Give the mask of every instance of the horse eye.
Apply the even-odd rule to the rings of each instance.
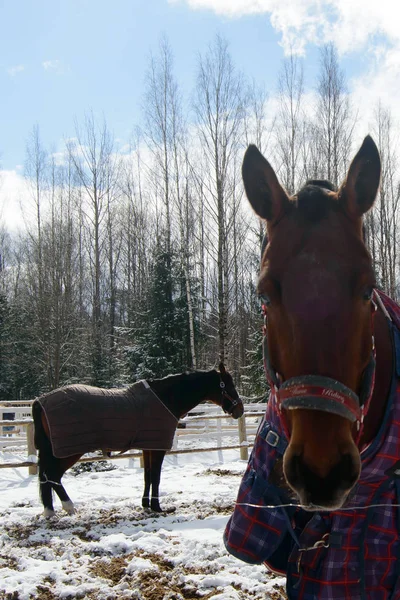
[[[259,297],[262,305],[267,307],[270,306],[271,302],[270,297],[264,294],[260,294]]]
[[[370,301],[372,298],[373,293],[374,289],[373,286],[369,286],[364,290],[363,297],[364,301]]]

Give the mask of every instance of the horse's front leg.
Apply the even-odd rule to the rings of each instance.
[[[159,487],[161,475],[161,471],[163,462],[166,452],[164,451],[151,451],[151,496],[150,507],[153,511],[158,512],[163,512],[160,506],[159,501]]]

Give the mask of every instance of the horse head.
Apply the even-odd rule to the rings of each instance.
[[[329,182],[311,181],[291,198],[284,190],[271,166],[254,145],[248,147],[244,158],[242,172],[246,194],[257,215],[266,221],[267,242],[263,251],[258,286],[265,316],[264,357],[266,371],[289,443],[283,458],[283,472],[287,483],[298,496],[302,505],[309,510],[339,508],[358,479],[361,467],[360,453],[357,444],[364,411],[372,392],[374,369],[373,332],[373,293],[375,281],[371,258],[363,240],[363,216],[373,205],[379,185],[381,167],[379,153],[371,137],[367,136],[351,164],[345,180],[337,192]]]
[[[224,411],[235,419],[237,419],[243,415],[244,407],[241,399],[234,385],[232,377],[221,361],[219,367],[219,393],[217,393],[218,398],[216,398],[217,403],[222,407]]]

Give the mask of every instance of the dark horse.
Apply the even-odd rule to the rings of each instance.
[[[399,357],[398,306],[377,289],[371,258],[364,242],[363,215],[372,207],[379,187],[381,166],[378,150],[371,137],[367,136],[351,164],[345,180],[337,191],[328,181],[310,181],[291,198],[282,187],[272,167],[253,145],[245,153],[242,171],[246,194],[254,210],[266,223],[266,237],[264,241],[258,287],[265,317],[263,349],[265,371],[272,391],[265,419],[259,430],[252,455],[239,491],[236,508],[225,532],[225,544],[230,552],[248,562],[264,562],[277,571],[288,574],[288,598],[319,599],[387,600],[400,597],[399,565],[400,557],[398,510],[400,491],[397,463],[400,457],[399,412],[396,390],[400,368]]]
[[[218,370],[202,371],[173,375],[160,379],[153,379],[138,383],[127,389],[103,389],[80,385],[61,388],[39,398],[34,402],[32,410],[35,427],[35,444],[38,450],[40,494],[46,518],[54,515],[52,489],[56,492],[62,503],[63,508],[70,514],[74,513],[74,507],[61,482],[62,475],[79,460],[84,453],[99,449],[125,451],[131,448],[143,449],[144,465],[144,491],[141,506],[160,512],[159,487],[162,464],[167,450],[171,448],[176,427],[180,418],[204,400],[211,400],[235,419],[241,417],[244,409],[230,375],[221,362]]]

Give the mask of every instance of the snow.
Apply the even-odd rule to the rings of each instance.
[[[67,516],[57,498],[55,504],[56,515],[50,519],[44,519],[38,495],[37,476],[28,475],[28,468],[0,469],[0,600],[61,599],[115,600],[124,599],[147,600],[238,600],[251,599],[276,600],[284,598],[284,579],[274,576],[263,566],[246,564],[228,554],[223,545],[222,534],[233,507],[241,476],[247,463],[239,458],[239,451],[231,450],[222,452],[208,452],[166,457],[162,472],[160,504],[165,508],[176,508],[175,512],[158,514],[143,510],[140,505],[143,475],[138,459],[113,461],[114,471],[84,472],[75,476],[71,470],[64,475],[63,482],[75,505],[76,514]]]

